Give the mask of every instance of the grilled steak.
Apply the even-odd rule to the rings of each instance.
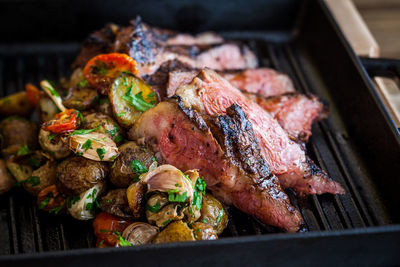
[[[266,98],[251,94],[247,94],[245,95],[254,101],[273,116],[288,133],[292,137],[300,141],[306,142],[311,135],[311,126],[314,121],[326,118],[328,116],[329,110],[327,106],[319,100],[319,98],[311,94],[305,95],[298,93],[291,93],[283,95]]]
[[[226,80],[213,71],[208,69],[203,69],[199,74],[190,84],[179,87],[175,94],[181,97],[186,107],[191,108],[203,115],[222,115],[226,113],[226,109],[233,104],[238,104],[248,116],[253,126],[254,132],[260,144],[262,155],[271,168],[273,173],[278,176],[282,186],[286,188],[293,187],[299,194],[345,193],[341,185],[328,178],[328,176],[316,166],[307,157],[303,147],[290,139],[287,133],[271,115],[254,102],[242,94],[239,90],[235,88]]]
[[[106,53],[111,53],[112,49],[115,38],[119,28],[116,24],[107,24],[104,28],[89,35],[85,40],[83,44],[82,48],[80,52],[75,60],[72,65],[73,68],[84,67],[87,62],[93,57],[99,54]]]
[[[266,68],[258,68],[256,69],[249,69],[242,71],[236,71],[233,73],[229,73],[219,72],[219,74],[230,82],[234,86],[244,92],[255,94],[265,97],[273,96],[295,91],[292,83],[289,77],[285,74],[279,73],[272,69]],[[170,72],[167,87],[167,96],[170,97],[175,94],[176,89],[181,85],[191,82],[194,77],[199,73],[199,71],[193,70],[186,72],[181,70]]]
[[[290,78],[286,75],[269,68],[260,68],[256,69],[250,69],[231,74],[223,74],[222,76],[226,79],[235,87],[249,93],[254,93],[266,97],[282,94],[295,91],[293,84]]]
[[[287,195],[282,191],[276,177],[272,175],[267,164],[260,155],[260,151],[250,123],[240,107],[236,106],[227,109],[227,114],[213,118],[208,117],[207,122],[194,111],[172,102],[161,102],[154,108],[150,109],[143,114],[129,133],[130,139],[143,141],[150,145],[157,154],[167,163],[172,164],[182,170],[197,169],[205,179],[208,187],[218,198],[228,204],[232,204],[247,213],[255,216],[267,224],[282,228],[287,231],[297,231],[302,221],[300,214],[290,205]],[[215,132],[216,140],[208,127],[208,123]]]
[[[177,34],[176,36],[170,37],[167,41],[167,45],[184,45],[188,46],[199,45],[203,45],[218,44],[223,42],[224,41],[222,37],[217,34],[213,32],[205,32],[199,34],[195,36],[193,36],[189,34]]]

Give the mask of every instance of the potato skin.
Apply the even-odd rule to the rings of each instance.
[[[84,121],[82,125],[82,128],[87,129],[93,129],[99,126],[100,125],[99,129],[95,131],[101,133],[108,135],[113,141],[117,143],[117,145],[121,143],[123,140],[122,132],[120,128],[116,122],[109,116],[102,113],[96,112],[97,113],[93,113],[89,114],[84,117]]]
[[[66,136],[62,135],[57,135],[52,138],[49,140],[50,135],[51,133],[42,129],[41,129],[39,133],[39,143],[43,150],[46,151],[53,156],[56,160],[62,159],[70,155],[71,151],[68,145],[67,139],[68,139]]]
[[[28,116],[30,115],[33,109],[33,107],[27,98],[25,90],[24,91],[9,95],[0,99],[0,116],[2,117],[9,116],[13,115]]]
[[[15,154],[18,152],[19,147],[26,145],[32,150],[37,147],[37,127],[34,123],[27,120],[21,117],[13,116],[0,121],[0,132],[2,139],[2,152],[4,156]]]
[[[133,218],[132,213],[128,204],[128,201],[125,189],[113,189],[115,190],[111,190],[104,196],[103,196],[100,202],[100,207],[102,211],[106,212],[111,214],[122,218],[131,219]]]
[[[67,108],[71,108],[76,109],[81,111],[86,110],[94,106],[99,98],[98,94],[96,90],[89,88],[71,87],[68,89],[68,93],[66,97],[64,98],[63,103]]]
[[[36,170],[32,171],[31,177],[39,177],[39,184],[37,185],[33,185],[30,183],[26,183],[26,181],[23,185],[24,189],[28,191],[31,195],[37,196],[41,190],[42,190],[47,187],[56,183],[56,162],[54,161],[49,160],[42,166]]]
[[[193,223],[191,226],[193,230],[194,236],[196,240],[214,240],[218,239],[218,237],[217,233],[212,226],[209,225],[201,222],[195,222],[197,223]]]
[[[133,171],[131,167],[131,161],[136,160],[140,161],[148,170],[153,161],[154,155],[152,151],[146,147],[140,146],[135,142],[128,142],[119,147],[119,155],[114,162],[111,168],[110,176],[110,180],[114,185],[118,187],[125,188],[129,186],[139,174]]]
[[[73,156],[66,159],[57,166],[56,175],[58,179],[58,187],[63,194],[70,195],[76,195],[81,193],[91,188],[96,184],[101,181],[105,180],[109,172],[109,169],[107,163],[95,161],[81,157],[77,156]]]
[[[171,223],[168,226],[158,234],[153,241],[154,244],[172,242],[192,241],[196,241],[195,240],[192,230],[188,227],[186,223],[184,223],[181,221],[176,221]]]
[[[215,198],[210,194],[206,193],[207,194],[203,197],[201,211],[201,216],[199,220],[197,221],[202,222],[208,224],[214,228],[216,230],[217,234],[221,234],[226,227],[228,220],[228,216],[222,204]],[[221,215],[219,214],[222,213]]]
[[[131,213],[135,219],[138,219],[144,216],[144,209],[146,198],[145,194],[147,189],[145,184],[141,181],[132,184],[128,187],[126,191],[126,195],[128,203]]]

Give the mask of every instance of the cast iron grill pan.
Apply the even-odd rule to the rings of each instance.
[[[360,190],[368,192],[372,196],[376,195],[373,188],[366,184],[358,184],[356,179],[350,174],[348,168],[359,160],[344,130],[338,126],[342,124],[340,117],[335,116],[335,104],[330,102],[333,113],[328,120],[316,124],[313,129],[313,134],[308,146],[308,150],[311,157],[336,180],[340,182],[346,189],[346,194],[342,196],[327,195],[298,198],[292,191],[288,190],[292,203],[300,210],[306,224],[303,231],[338,230],[382,225],[390,222],[387,215],[374,199],[365,199],[359,194]],[[0,232],[9,234],[0,234],[0,254],[13,254],[95,247],[95,242],[91,221],[87,222],[78,221],[67,215],[55,216],[39,210],[34,198],[21,188],[16,188],[7,194],[0,197]],[[54,46],[49,49],[45,47],[33,49],[27,45],[15,48],[15,55],[8,50],[6,54],[0,52],[0,82],[5,91],[1,91],[2,96],[22,90],[24,84],[28,82],[36,84],[42,79],[46,78],[55,81],[70,74],[70,64],[78,51],[79,45],[70,44]],[[304,93],[315,93],[324,97],[321,93],[322,88],[313,88],[309,81],[314,79],[310,72],[305,73],[294,42],[290,40],[275,42],[269,41],[274,37],[265,32],[260,40],[260,33],[254,37],[249,33],[224,33],[228,37],[232,37],[247,42],[256,53],[262,66],[272,67],[289,75],[292,79],[297,89]],[[263,224],[234,208],[229,208],[230,222],[221,238],[231,236],[261,235],[279,232],[278,230]],[[369,174],[359,174],[367,179]]]

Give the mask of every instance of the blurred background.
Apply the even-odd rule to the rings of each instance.
[[[400,59],[400,0],[353,0],[354,3],[380,47],[381,57],[396,58]]]

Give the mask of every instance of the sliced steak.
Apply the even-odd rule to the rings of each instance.
[[[222,37],[217,34],[213,32],[204,32],[195,36],[188,34],[178,34],[169,38],[167,41],[167,45],[184,45],[188,46],[199,45],[203,45],[218,44],[223,42],[224,41]]]
[[[286,74],[280,73],[270,68],[258,68],[256,69],[250,69],[234,73],[221,74],[226,79],[235,87],[243,91],[260,95],[266,97],[273,96],[296,91],[291,80]]]
[[[255,216],[265,223],[293,232],[298,230],[302,222],[299,212],[290,205],[287,195],[282,191],[276,177],[270,173],[268,165],[260,156],[260,151],[250,123],[245,115],[237,105],[227,110],[227,115],[212,118],[208,118],[208,122],[216,132],[217,141],[213,136],[206,122],[194,111],[172,102],[161,102],[154,108],[150,109],[143,114],[129,133],[130,139],[146,142],[165,162],[173,165],[182,170],[197,169],[205,179],[208,187],[219,199],[228,204],[232,204],[247,213]],[[221,147],[216,141],[221,142]]]
[[[343,194],[344,190],[341,185],[328,178],[328,176],[314,164],[308,158],[302,146],[290,139],[287,133],[271,115],[257,104],[245,96],[237,89],[215,72],[208,69],[203,69],[199,74],[190,84],[179,87],[175,94],[181,97],[186,107],[192,108],[203,115],[222,115],[226,114],[226,109],[234,104],[238,104],[248,116],[253,126],[254,132],[260,144],[262,154],[268,165],[272,168],[272,172],[277,175],[283,187],[287,188],[291,187],[301,194],[309,194],[336,193]]]
[[[83,68],[90,59],[95,56],[99,54],[112,52],[113,44],[117,33],[119,29],[119,26],[112,24],[107,24],[104,28],[91,34],[86,38],[84,42],[81,50],[74,62],[73,61],[72,68],[74,69],[79,67]]]
[[[305,143],[311,135],[311,131],[312,123],[328,117],[329,111],[327,104],[324,104],[317,96],[310,94],[306,95],[298,93],[290,93],[282,95],[266,98],[251,94],[247,94],[245,95],[254,101],[273,116],[288,133],[292,137]]]

